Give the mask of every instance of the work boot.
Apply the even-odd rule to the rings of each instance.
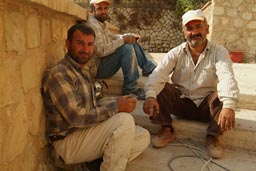
[[[176,140],[176,136],[173,130],[172,130],[168,127],[163,127],[161,131],[160,135],[152,139],[152,145],[155,147],[159,148],[167,146],[168,144]]]
[[[207,152],[210,157],[218,159],[223,157],[223,150],[220,142],[218,138],[218,137],[210,135],[207,135],[206,138],[206,142]]]

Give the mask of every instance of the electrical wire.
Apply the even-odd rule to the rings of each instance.
[[[176,140],[179,142],[177,143],[172,143],[168,145],[171,146],[180,146],[188,148],[195,154],[193,155],[182,155],[176,156],[169,160],[168,165],[170,171],[175,171],[172,167],[171,165],[174,160],[181,158],[197,158],[201,160],[204,163],[200,170],[203,171],[204,171],[207,166],[207,168],[210,171],[212,171],[211,167],[207,164],[211,163],[226,171],[232,171],[227,168],[221,165],[214,161],[213,160],[212,158],[207,156],[206,152],[204,151],[200,148],[185,143],[180,140]]]

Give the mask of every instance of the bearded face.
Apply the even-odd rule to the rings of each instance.
[[[106,2],[100,2],[102,3],[94,4],[93,3],[94,7],[94,8],[92,12],[95,18],[101,22],[104,22],[108,17],[109,4]]]
[[[92,35],[85,34],[78,30],[77,30],[73,33],[73,37],[71,41],[69,40],[66,41],[66,47],[68,50],[68,54],[78,63],[82,65],[86,64],[92,56],[94,48],[94,36]]]
[[[209,32],[209,27],[204,21],[198,20],[194,20],[188,23],[183,27],[183,31],[186,39],[191,47],[196,47],[204,45],[207,40],[206,37]]]

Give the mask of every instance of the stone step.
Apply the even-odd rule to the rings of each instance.
[[[203,160],[199,157],[195,157],[195,154],[186,146],[189,145],[194,146],[198,148],[204,152],[205,150],[204,146],[193,143],[188,142],[182,143],[176,142],[165,147],[157,149],[150,146],[145,150],[143,154],[127,165],[126,170],[127,171],[200,171],[206,162],[208,160]],[[225,149],[225,153],[223,158],[218,160],[214,159],[210,160],[218,164],[226,169],[226,171],[255,171],[256,165],[255,161],[255,157],[256,153],[254,152],[249,152],[244,150],[238,149]],[[217,166],[210,162],[208,164],[212,171],[223,171],[225,170]],[[205,168],[204,171],[210,170]],[[206,154],[202,156],[207,157]],[[172,170],[170,168],[171,165]]]
[[[191,147],[194,147],[200,150],[200,154],[204,157],[208,158],[205,146],[205,137],[207,126],[207,124],[193,121],[188,121],[175,118],[174,117],[173,124],[177,137],[176,141],[163,148],[155,148],[150,145],[141,156],[127,165],[126,171],[171,171],[171,169],[179,171],[192,170],[201,170],[206,160],[203,161],[197,157],[187,157],[190,156],[195,156],[195,152],[191,151]],[[212,160],[228,170],[237,171],[245,170],[248,171],[253,171],[256,167],[255,159],[256,159],[256,110],[241,109],[236,110],[236,124],[235,128],[225,133],[221,138],[224,149],[224,156],[222,159]],[[132,113],[135,119],[135,123],[147,129],[151,132],[151,137],[154,137],[161,127],[151,123],[147,115],[142,110],[143,101],[138,101],[136,110]],[[224,170],[210,162],[209,167],[213,170]]]
[[[256,70],[256,64],[246,64],[234,63],[233,67],[236,80],[237,80],[240,91],[240,95],[239,100],[238,107],[241,108],[256,110],[256,77],[254,74]]]
[[[235,128],[230,131],[226,132],[222,137],[224,144],[228,147],[250,150],[256,151],[256,110],[240,109],[236,110],[236,123]],[[174,126],[178,138],[183,139],[192,139],[195,141],[204,142],[207,128],[208,124],[199,122],[179,119],[174,117],[173,124],[173,128]],[[149,130],[151,133],[153,135],[157,133],[161,127],[157,125],[151,123],[147,115],[143,111],[142,106],[144,101],[138,101],[136,109],[133,113],[134,118],[136,123]]]
[[[206,150],[204,144],[195,143],[190,141],[182,140],[178,140],[174,142],[163,148],[154,148],[150,145],[144,152],[144,153],[134,160],[127,164],[126,171],[197,171],[201,170],[209,159],[205,152]],[[239,149],[225,148],[224,153],[224,157],[218,160],[212,159],[207,165],[210,169],[203,168],[204,171],[208,170],[217,171],[224,171],[223,167],[227,171],[254,171],[256,167],[255,159],[256,153],[255,151],[251,151],[243,150]],[[200,150],[201,154],[200,157],[203,156],[205,160],[201,158],[197,157],[193,151],[199,152],[196,150],[191,151],[191,147],[195,147]],[[218,166],[212,163],[213,162],[218,163]]]

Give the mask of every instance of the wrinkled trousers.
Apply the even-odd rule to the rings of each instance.
[[[101,123],[96,126],[88,128],[82,128],[72,133],[67,135],[63,140],[55,141],[53,142],[54,148],[57,154],[64,160],[66,164],[76,164],[93,161],[94,160],[103,157],[103,162],[101,163],[100,170],[103,171],[125,171],[126,164],[134,159],[139,155],[146,149],[150,142],[150,137],[149,132],[145,129],[141,127],[135,125],[134,120],[132,115],[128,113],[118,113],[107,120]]]
[[[159,115],[155,115],[155,116],[151,118],[152,123],[158,124],[164,126],[172,126],[172,121],[171,114],[184,119],[190,120],[194,120],[202,122],[209,122],[209,125],[207,129],[207,135],[219,136],[223,133],[220,127],[217,123],[219,118],[219,115],[222,109],[223,104],[219,100],[216,92],[213,93],[204,98],[198,107],[191,99],[187,98],[181,98],[181,92],[171,84],[167,83],[164,88],[157,97],[157,102],[158,100],[160,110]]]
[[[123,86],[122,90],[123,94],[128,94],[131,92],[135,91],[139,88],[137,84],[137,80],[139,79],[139,73],[138,66],[142,69],[142,73],[146,73],[151,71],[155,68],[155,64],[150,61],[147,57],[140,45],[136,43],[132,44],[125,44],[119,48],[118,48],[116,52],[105,57],[102,57],[99,65],[97,73],[96,78],[109,78],[113,76],[121,67],[124,78]]]

